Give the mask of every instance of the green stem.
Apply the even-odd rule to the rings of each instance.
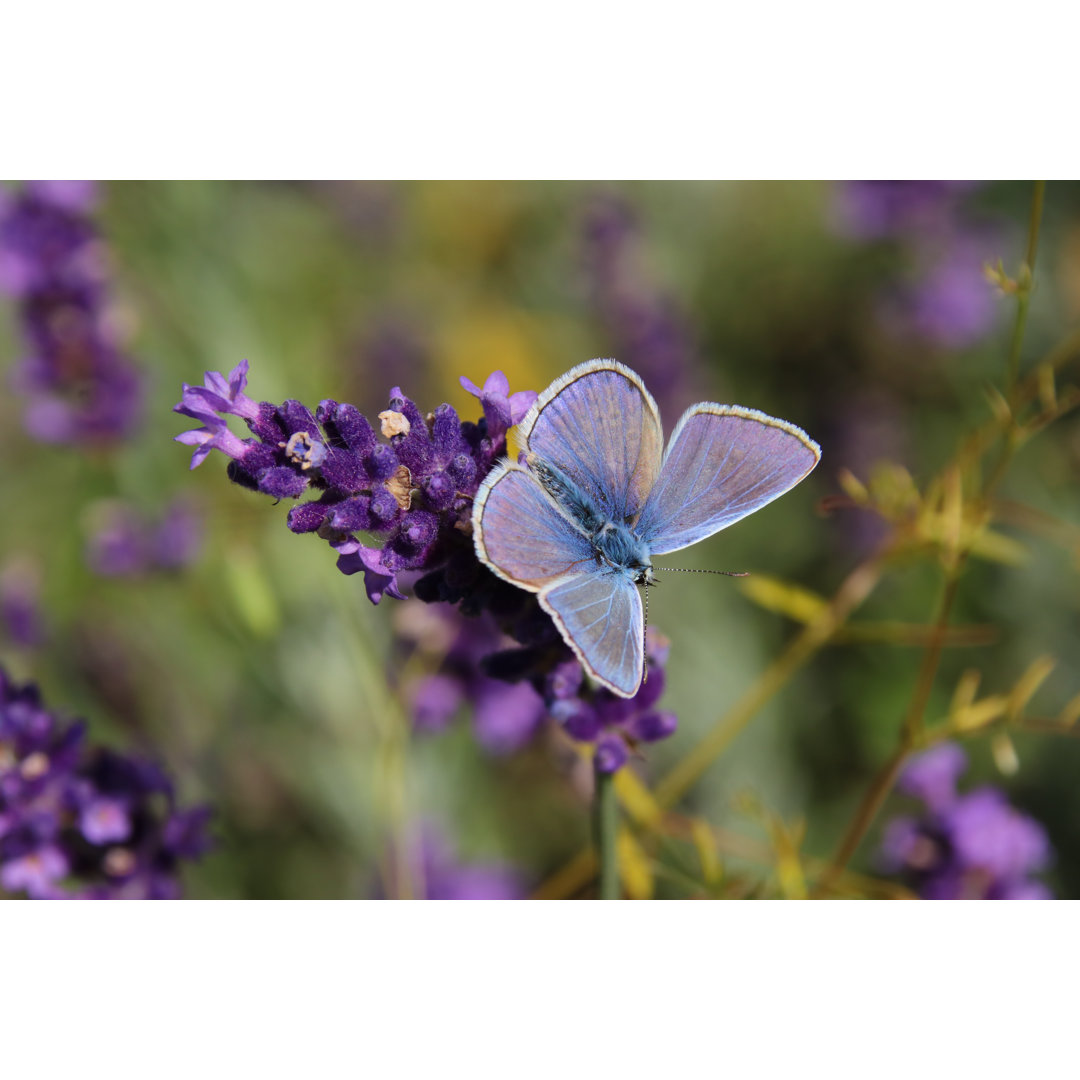
[[[1010,347],[1007,372],[1006,396],[1011,401],[1019,375],[1021,349],[1027,317],[1045,193],[1046,181],[1034,181],[1028,233],[1028,240],[1024,264],[1022,268],[1017,310]]]
[[[617,857],[618,807],[614,783],[614,774],[602,771],[594,765],[595,788],[594,816],[595,843],[600,871],[598,899],[620,899]]]

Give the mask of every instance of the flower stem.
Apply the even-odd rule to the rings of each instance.
[[[1046,181],[1040,180],[1034,182],[1028,232],[1028,238],[1020,290],[1019,289],[1017,310],[1009,352],[1006,387],[1006,395],[1011,401],[1019,375],[1021,349],[1026,323],[1044,201]]]
[[[594,800],[594,819],[595,841],[600,872],[598,899],[620,899],[617,858],[618,806],[614,784],[614,774],[603,771],[594,764],[595,791]]]

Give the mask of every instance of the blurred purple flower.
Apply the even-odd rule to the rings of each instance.
[[[202,541],[202,519],[185,500],[176,500],[168,505],[160,518],[154,520],[132,505],[112,499],[89,507],[89,536],[86,548],[86,562],[93,572],[106,577],[136,576],[155,570],[176,570],[190,564],[197,557]]]
[[[982,269],[999,251],[1002,239],[997,230],[973,223],[966,214],[965,199],[978,184],[958,181],[861,181],[842,184],[835,189],[834,219],[838,230],[864,242],[890,238],[901,244],[911,270],[887,288],[880,299],[878,316],[883,329],[892,336],[912,337],[949,349],[968,348],[993,331],[997,310],[994,294]]]
[[[915,232],[933,233],[952,222],[958,201],[979,184],[971,181],[848,181],[835,187],[834,221],[838,230],[851,236],[864,240]]]
[[[455,851],[438,828],[429,822],[416,829],[407,847],[408,875],[412,888],[419,894],[418,898],[430,900],[516,900],[525,898],[525,892],[520,875],[510,867],[496,863],[464,864],[458,861]]]
[[[643,270],[641,229],[629,204],[616,194],[595,197],[587,204],[583,226],[584,263],[594,308],[612,347],[610,352],[641,375],[663,410],[685,397],[687,376],[696,365],[696,352],[689,323],[672,298],[662,294]]]
[[[179,897],[178,869],[181,861],[197,858],[209,848],[208,807],[177,809],[172,782],[152,761],[86,745],[84,724],[66,722],[45,707],[34,684],[16,685],[0,668],[0,889],[34,898],[150,899]]]
[[[405,690],[416,730],[431,733],[443,731],[463,703],[471,707],[475,735],[481,747],[493,754],[509,754],[527,744],[539,728],[547,713],[543,698],[529,681],[508,682],[488,676],[483,664],[487,657],[512,644],[499,630],[493,618],[486,614],[476,618],[467,618],[449,609],[442,611],[428,609],[398,619],[398,632],[404,642],[419,645],[420,636],[435,634],[434,620],[442,624],[441,640],[435,650],[441,661],[436,672],[416,680]]]
[[[32,436],[44,442],[110,442],[126,437],[135,426],[141,409],[141,380],[130,359],[123,354],[107,320],[107,275],[102,243],[88,214],[93,200],[93,186],[80,182],[29,182],[15,195],[0,191],[0,289],[15,297],[28,353],[13,369],[13,388],[26,397],[25,427]]]
[[[998,312],[997,298],[986,278],[984,268],[997,249],[997,240],[982,233],[959,231],[943,242],[914,253],[914,269],[908,280],[897,283],[882,298],[879,311],[880,324],[896,337],[915,337],[948,349],[971,347],[993,330]]]
[[[40,603],[40,574],[35,563],[27,559],[17,558],[7,563],[0,572],[0,622],[12,642],[19,647],[31,649],[43,643],[46,637]]]
[[[943,743],[926,751],[912,760],[900,775],[897,786],[902,792],[920,800],[933,812],[942,812],[956,799],[956,783],[967,769],[967,756],[957,744]]]
[[[1009,804],[1003,792],[987,786],[960,796],[955,783],[966,767],[966,757],[958,746],[946,743],[930,749],[909,762],[897,783],[900,790],[923,801],[925,811],[920,817],[904,816],[889,821],[883,836],[880,857],[885,871],[900,874],[924,899],[1048,899],[1052,896],[1044,884],[1029,876],[1047,867],[1052,853],[1044,830],[1038,823]]]

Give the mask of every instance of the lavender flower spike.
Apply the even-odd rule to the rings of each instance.
[[[26,400],[24,420],[27,431],[38,440],[51,443],[111,443],[130,435],[141,413],[141,377],[122,347],[111,318],[107,251],[90,216],[94,187],[80,182],[27,182],[16,194],[0,189],[0,291],[14,295],[25,351],[12,368],[12,385]]]
[[[86,744],[84,724],[65,721],[46,708],[35,685],[15,685],[0,668],[0,890],[37,899],[170,899],[180,897],[179,862],[199,857],[210,846],[206,828],[210,811],[206,807],[177,808],[171,781],[154,762]]]

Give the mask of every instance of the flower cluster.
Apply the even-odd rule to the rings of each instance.
[[[182,500],[177,500],[168,505],[158,519],[151,519],[136,507],[124,502],[111,500],[91,506],[88,511],[89,534],[86,550],[86,562],[96,574],[107,577],[131,577],[155,570],[175,570],[190,564],[196,556],[201,544],[201,521],[191,506]]]
[[[87,744],[84,724],[64,722],[45,707],[34,684],[15,685],[0,668],[0,889],[10,894],[23,893],[31,898],[167,899],[180,897],[179,863],[202,855],[209,846],[207,827],[210,812],[207,807],[177,808],[171,780],[154,762]]]
[[[615,772],[627,762],[638,744],[659,741],[673,734],[678,726],[675,713],[655,708],[666,686],[664,669],[669,653],[669,641],[650,627],[646,636],[647,677],[636,695],[630,699],[619,697],[604,689],[584,693],[582,669],[576,661],[565,661],[546,678],[545,697],[550,714],[576,741],[594,744],[596,767],[603,772]]]
[[[444,730],[463,703],[470,703],[477,742],[492,754],[508,753],[526,745],[547,718],[553,719],[576,741],[593,745],[597,766],[611,773],[623,766],[640,743],[656,742],[673,734],[678,724],[674,713],[655,708],[664,690],[669,641],[650,628],[646,638],[648,677],[635,697],[626,699],[586,684],[581,666],[554,634],[546,649],[517,646],[503,634],[488,613],[478,618],[462,618],[450,609],[434,610],[408,604],[401,609],[402,617],[396,620],[399,637],[420,649],[442,658],[436,670],[410,683],[405,690],[415,729],[426,734]]]
[[[996,231],[974,223],[965,213],[964,200],[975,185],[967,182],[925,181],[858,181],[839,186],[834,213],[839,231],[862,241],[895,240],[902,244],[909,266],[906,277],[881,298],[879,314],[882,325],[890,334],[901,336],[913,335],[946,348],[963,348],[978,342],[993,329],[996,311],[994,295],[985,278],[984,267],[1000,241]]]
[[[90,217],[95,193],[92,185],[79,182],[29,182],[16,195],[0,190],[0,290],[15,297],[28,353],[14,370],[14,388],[28,398],[25,421],[28,432],[40,441],[64,443],[109,442],[124,438],[134,428],[140,409],[141,387],[137,371],[122,351],[107,316],[107,275],[102,244]]]
[[[498,371],[479,389],[463,378],[463,384],[481,399],[485,417],[479,424],[462,423],[454,409],[445,403],[427,417],[396,387],[390,391],[390,408],[379,414],[383,442],[365,417],[354,406],[324,399],[313,413],[295,399],[276,405],[246,397],[248,363],[245,359],[227,377],[208,371],[203,387],[184,386],[182,399],[174,409],[200,422],[201,428],[178,435],[176,440],[194,446],[193,469],[215,448],[230,457],[229,475],[235,482],[278,499],[317,492],[320,497],[298,504],[289,512],[288,527],[296,533],[318,533],[338,552],[338,567],[346,575],[363,571],[368,595],[377,604],[384,594],[402,598],[397,578],[401,572],[439,567],[464,546],[473,499],[482,477],[505,450],[505,432],[522,418],[537,395],[528,391],[510,394],[506,377]],[[230,431],[225,418],[231,415],[244,419],[255,438],[241,439]],[[354,536],[358,531],[384,537],[382,548],[365,546]]]
[[[922,802],[925,810],[919,817],[903,816],[891,820],[882,840],[881,861],[884,870],[900,874],[924,899],[1052,899],[1048,887],[1030,876],[1046,867],[1052,855],[1044,829],[1034,820],[1012,807],[1000,790],[987,786],[959,796],[955,784],[967,766],[966,756],[958,746],[946,743],[928,750],[908,764],[899,780],[899,789]]]
[[[650,675],[637,696],[629,701],[585,685],[582,669],[533,595],[495,576],[477,558],[471,536],[472,501],[484,476],[506,451],[506,432],[522,419],[537,395],[529,390],[511,394],[505,374],[495,371],[480,388],[464,377],[461,384],[482,402],[483,416],[477,423],[464,421],[445,403],[426,416],[396,386],[390,393],[389,409],[379,414],[380,435],[355,406],[324,400],[313,413],[298,401],[256,402],[246,395],[248,363],[244,360],[227,376],[209,371],[202,387],[185,386],[175,410],[201,425],[175,438],[193,448],[193,469],[214,449],[229,457],[228,474],[233,481],[278,499],[317,495],[292,507],[286,521],[295,533],[314,533],[331,544],[343,574],[364,573],[368,598],[378,604],[384,595],[404,600],[400,574],[419,573],[412,590],[420,601],[457,605],[447,617],[402,614],[398,634],[410,649],[437,630],[435,671],[403,687],[418,731],[442,731],[465,701],[473,707],[476,738],[489,751],[503,754],[523,746],[550,715],[577,740],[595,744],[598,764],[609,772],[623,766],[638,743],[662,739],[675,730],[675,716],[653,708],[662,692],[666,642],[649,634]],[[226,426],[230,415],[243,419],[254,437],[242,439]],[[358,533],[382,539],[382,547],[365,544]]]
[[[416,731],[428,734],[444,731],[465,702],[470,706],[474,733],[478,743],[491,754],[506,754],[528,744],[547,715],[546,703],[531,681],[509,682],[489,675],[485,666],[487,658],[514,645],[487,611],[472,619],[445,605],[430,605],[409,601],[398,609],[395,625],[398,640],[411,652],[419,651],[437,664],[435,670],[412,681],[403,688]]]

